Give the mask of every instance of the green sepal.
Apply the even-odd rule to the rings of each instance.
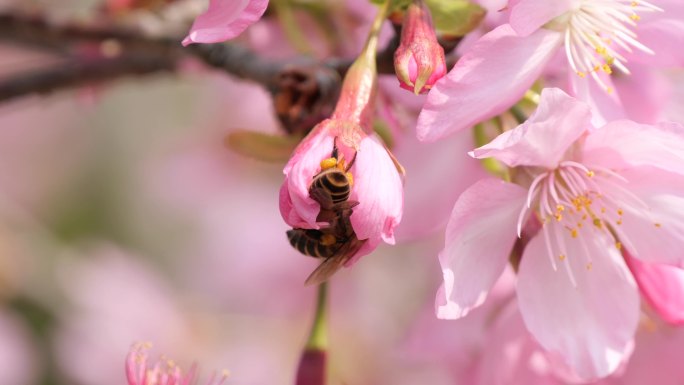
[[[383,121],[379,119],[375,119],[373,122],[373,129],[375,132],[385,144],[389,149],[393,148],[394,144],[394,139],[391,130],[387,124]]]
[[[236,130],[227,135],[225,142],[226,146],[232,150],[242,155],[263,161],[284,163],[288,161],[294,149],[300,141],[300,138],[293,136],[274,135],[265,133],[246,130]]]
[[[465,35],[478,27],[486,14],[486,10],[479,5],[466,0],[424,0],[431,11],[435,28],[439,34],[451,37],[459,37]]]

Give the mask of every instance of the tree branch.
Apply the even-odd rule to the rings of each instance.
[[[47,93],[54,90],[78,86],[84,84],[100,82],[118,78],[124,75],[141,75],[174,70],[176,62],[161,57],[129,54],[113,58],[101,58],[84,61],[71,61],[57,66],[25,73],[0,81],[0,102],[35,93]]]

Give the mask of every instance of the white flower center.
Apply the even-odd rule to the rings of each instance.
[[[626,180],[618,174],[603,168],[590,169],[579,163],[572,161],[562,161],[557,169],[543,172],[535,177],[529,189],[526,204],[520,214],[518,222],[518,235],[520,236],[523,223],[529,210],[533,208],[541,223],[548,255],[553,268],[557,271],[557,261],[562,262],[573,285],[577,286],[574,274],[566,258],[586,258],[585,264],[587,271],[592,269],[592,260],[584,237],[600,236],[608,237],[617,249],[621,249],[624,243],[628,246],[632,244],[621,229],[624,214],[638,212],[640,217],[650,217],[650,209],[642,200],[625,188]],[[569,235],[569,240],[580,242],[581,248],[587,252],[575,256],[567,254],[570,249],[565,245]],[[659,223],[653,221],[656,227],[660,227]]]
[[[565,50],[570,65],[577,75],[583,78],[589,75],[603,88],[609,92],[613,92],[601,79],[599,73],[612,74],[612,66],[629,75],[626,65],[627,60],[620,52],[631,52],[635,49],[646,53],[653,54],[652,50],[640,43],[634,30],[640,17],[638,12],[649,12],[664,11],[660,8],[645,1],[617,0],[577,0],[577,6],[567,14],[567,27],[565,31]]]

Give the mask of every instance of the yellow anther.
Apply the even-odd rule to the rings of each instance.
[[[620,219],[616,221],[617,226],[618,225],[621,225],[622,224],[622,220]]]
[[[621,242],[616,242],[615,245],[618,250],[621,250],[622,249],[622,245]]]
[[[591,262],[590,262],[586,265],[586,269],[589,271],[591,270],[593,266]]]
[[[577,75],[581,77],[581,78],[585,78],[586,77],[586,73],[582,71],[577,71]]]
[[[559,204],[559,205],[556,206],[556,210],[559,212],[564,211],[565,209],[565,207],[564,206]]]
[[[596,53],[597,53],[601,55],[606,54],[607,51],[605,47],[603,46],[599,46],[597,47],[596,48]]]
[[[332,245],[336,243],[336,237],[331,234],[325,234],[321,236],[320,243],[324,246],[328,246]]]
[[[631,7],[635,7],[638,6],[638,2],[636,1],[632,1],[630,5]]]
[[[578,228],[582,228],[583,225],[582,222],[578,222],[577,225]]]
[[[562,219],[563,218],[561,214],[560,213],[556,213],[554,216],[556,220],[556,221],[560,222]]]
[[[636,14],[634,14],[630,16],[631,19],[635,21],[639,21],[640,20],[640,16]]]
[[[558,258],[560,258],[558,259],[562,261],[565,260],[566,256],[562,254],[561,255],[560,254]]]
[[[595,72],[599,70],[601,67],[599,65],[595,65],[592,70]]]
[[[622,216],[624,212],[623,211],[622,209],[618,209],[617,212],[618,215],[621,216]]]
[[[594,218],[593,221],[593,225],[599,228],[603,227],[602,226],[602,221],[598,218]]]
[[[586,175],[591,178],[592,176],[593,178],[595,174],[594,171],[590,171],[592,170],[588,171],[587,171]]]
[[[662,225],[659,223],[655,223],[655,227],[657,228],[661,228]]]
[[[607,86],[606,91],[608,94],[612,94],[613,93],[613,89],[612,87],[608,87]]]
[[[320,163],[321,170],[325,170],[330,169],[337,166],[338,162],[339,161],[335,158],[329,158],[322,160]]]
[[[587,218],[587,214],[585,214],[582,216],[582,220],[586,220]]]
[[[348,172],[345,174],[349,182],[349,185],[352,186],[354,181],[354,180],[353,176],[351,172]]]
[[[600,211],[602,212],[600,213],[606,213],[606,211],[605,207],[602,207]]]
[[[602,67],[603,72],[605,72],[607,74],[612,74],[612,70],[610,66],[607,64],[603,64]]]
[[[577,238],[578,234],[578,230],[577,229],[573,229],[572,228],[571,233],[572,238]]]

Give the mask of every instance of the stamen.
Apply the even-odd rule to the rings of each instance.
[[[629,52],[636,50],[649,54],[655,54],[652,50],[638,41],[637,35],[634,31],[640,18],[639,12],[662,12],[662,9],[647,2],[637,2],[622,0],[579,0],[579,6],[570,12],[564,37],[565,52],[569,65],[576,74],[584,79],[589,74],[599,86],[609,92],[612,90],[599,74],[612,75],[613,67],[628,75],[629,71],[625,64],[628,60],[618,51]]]

